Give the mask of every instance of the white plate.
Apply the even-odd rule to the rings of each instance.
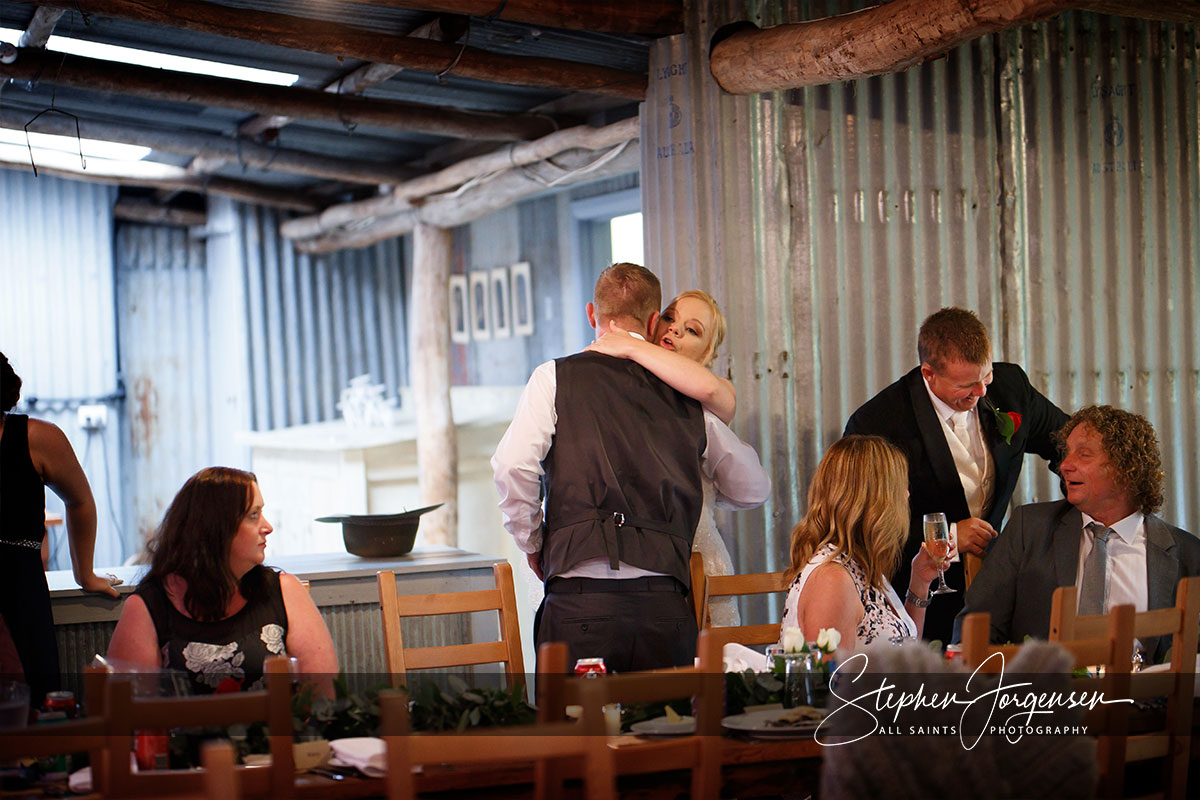
[[[675,722],[670,722],[666,716],[642,721],[633,724],[630,729],[634,734],[649,735],[689,735],[695,732],[695,718],[690,716],[684,717]]]
[[[747,733],[757,737],[774,738],[787,738],[811,734],[819,725],[822,720],[805,720],[795,724],[783,726],[774,726],[767,723],[785,716],[787,710],[780,708],[769,708],[727,717],[722,720],[722,725],[727,729]]]

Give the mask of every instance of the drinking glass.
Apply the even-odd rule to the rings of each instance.
[[[30,690],[28,685],[18,681],[5,680],[0,682],[0,728],[15,728],[24,727],[28,724],[30,704]]]
[[[780,675],[783,685],[781,692],[781,703],[784,708],[792,708],[804,705],[813,705],[813,691],[815,680],[820,669],[817,662],[818,654],[814,652],[785,652],[781,645],[770,645],[766,652],[769,668],[775,673]]]
[[[957,591],[946,584],[944,578],[944,565],[950,550],[949,526],[945,514],[941,512],[937,512],[923,515],[924,537],[929,552],[936,562],[939,578],[938,586],[930,593],[933,595],[949,593],[953,593]]]

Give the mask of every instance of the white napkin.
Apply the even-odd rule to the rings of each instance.
[[[1170,669],[1170,663],[1165,663],[1144,668],[1141,672],[1164,672]],[[1196,667],[1197,673],[1195,677],[1195,692],[1197,697],[1200,697],[1200,653],[1196,658]]]
[[[335,758],[344,765],[354,767],[368,777],[378,778],[386,775],[386,746],[384,740],[374,737],[359,737],[334,740],[329,743]]]
[[[758,672],[767,671],[767,663],[766,656],[738,643],[727,643],[723,649],[723,668],[725,672],[743,672],[748,669]]]

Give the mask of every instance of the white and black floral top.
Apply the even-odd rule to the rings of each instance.
[[[791,585],[786,598],[780,632],[790,627],[801,627],[796,614],[799,597],[808,578],[816,568],[832,560],[844,567],[850,575],[859,594],[864,610],[864,614],[856,632],[856,645],[862,647],[877,639],[893,642],[917,636],[916,626],[899,597],[888,582],[886,593],[868,584],[865,572],[860,565],[843,554],[835,556],[836,546],[828,543],[819,548]],[[804,631],[807,641],[816,641],[818,631]]]
[[[284,654],[288,625],[278,573],[271,569],[258,567],[265,570],[265,593],[260,601],[248,604],[228,618],[210,622],[199,622],[179,612],[170,601],[159,581],[142,582],[136,592],[144,601],[154,623],[161,654],[161,666],[187,673],[193,694],[202,694],[263,688],[263,663],[271,656]]]

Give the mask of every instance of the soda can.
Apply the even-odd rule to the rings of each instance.
[[[77,716],[78,708],[73,691],[64,690],[62,691],[54,691],[47,693],[44,707],[48,713],[61,712],[69,719],[73,719]]]
[[[946,661],[959,660],[962,658],[962,644],[950,644],[946,646],[944,657]]]
[[[603,658],[585,658],[577,660],[574,669],[575,676],[585,675],[590,677],[597,675],[607,674],[606,666]]]
[[[139,770],[160,770],[168,768],[169,747],[169,733],[165,730],[141,730],[134,733],[134,753]]]

